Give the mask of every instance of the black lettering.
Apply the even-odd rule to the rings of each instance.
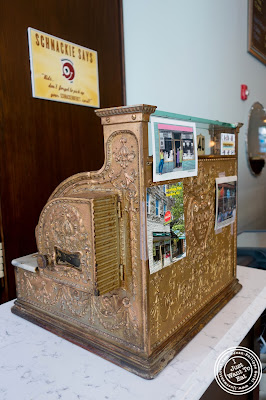
[[[55,48],[54,39],[51,39],[51,50],[53,50],[54,52]]]
[[[44,47],[44,37],[45,36],[41,35],[41,46]]]
[[[39,42],[39,36],[36,32],[35,36],[36,38],[36,44],[38,47],[40,43]]]

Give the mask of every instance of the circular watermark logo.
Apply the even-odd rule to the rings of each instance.
[[[251,392],[260,382],[262,374],[262,365],[257,355],[249,349],[244,347],[239,346],[229,348],[220,354],[216,361],[214,368],[214,372],[215,378],[219,386],[225,391],[230,394],[239,395],[245,394]]]

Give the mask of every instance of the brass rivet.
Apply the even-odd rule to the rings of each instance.
[[[134,113],[132,116],[132,120],[136,120],[136,115]]]
[[[106,119],[107,124],[108,123],[110,122],[110,118],[108,116]]]

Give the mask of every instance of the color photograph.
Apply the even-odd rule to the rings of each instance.
[[[151,125],[153,149],[153,181],[156,182],[167,180],[176,179],[197,175],[197,155],[196,128],[195,123],[166,118],[151,116]]]
[[[235,155],[235,135],[230,133],[221,133],[221,150],[220,154],[223,155]]]
[[[216,211],[215,226],[215,230],[222,228],[234,222],[236,215],[236,186],[237,176],[231,176],[229,177],[222,177],[216,179]]]
[[[180,182],[175,184],[154,186],[147,189],[147,230],[148,246],[150,273],[154,273],[178,261],[186,256],[186,242],[183,197],[183,184]]]

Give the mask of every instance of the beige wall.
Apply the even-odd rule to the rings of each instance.
[[[239,152],[239,171],[238,214],[239,230],[266,228],[265,202],[266,198],[266,169],[258,179],[250,175],[246,160],[245,146],[249,109],[255,101],[260,101],[266,108],[266,67],[247,52],[248,22],[248,0],[224,0],[220,1],[208,0],[123,0],[124,16],[126,75],[127,104],[146,103],[156,105],[161,110],[228,122],[244,122],[240,133]],[[250,95],[246,102],[240,100],[240,87],[241,83],[248,84]]]

